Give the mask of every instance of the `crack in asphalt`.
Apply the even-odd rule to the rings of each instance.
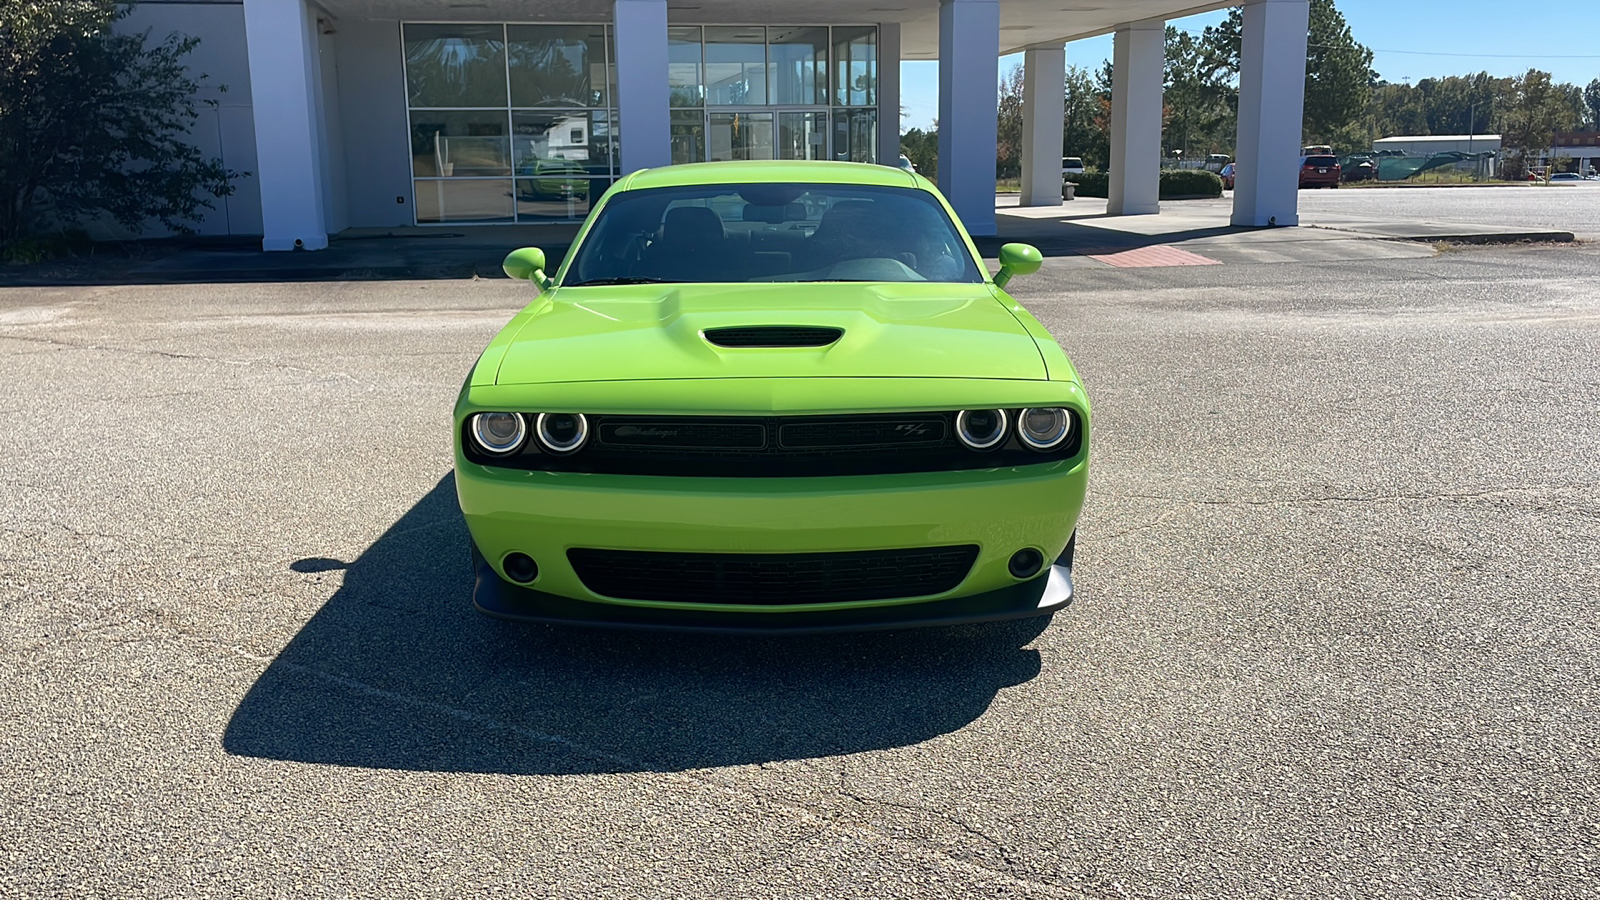
[[[275,658],[270,664],[372,697],[428,710],[490,730],[503,731],[591,759],[629,770],[648,769],[645,761],[592,747],[562,735],[546,733],[507,723],[488,715],[378,687],[350,677]],[[957,857],[922,842],[899,838],[865,825],[853,825],[826,818],[800,804],[767,796],[688,771],[670,773],[690,782],[744,798],[765,802],[822,831],[849,828],[862,836],[884,842],[903,851],[909,849],[919,850],[949,865],[977,870],[1027,888],[1048,891],[1058,896],[1094,900],[1094,896],[1066,887],[1019,876],[1015,873]],[[936,814],[995,846],[1009,863],[1005,848],[993,838],[957,819],[924,808],[901,806],[910,811]],[[270,660],[234,645],[231,650],[241,657],[256,661]],[[900,806],[889,801],[878,801],[841,791],[846,796],[861,803]]]
[[[151,348],[134,348],[97,344],[82,344],[53,338],[6,334],[0,334],[0,339],[72,349],[119,353],[148,356],[179,360],[208,362],[243,367],[262,367],[310,375],[344,379],[358,385],[371,386],[348,374],[341,372],[323,373],[301,367],[255,360],[240,360],[164,351]]]
[[[1120,497],[1209,506],[1240,506],[1263,507],[1324,503],[1417,502],[1457,499],[1472,499],[1496,496],[1521,496],[1540,493],[1531,489],[1497,489],[1488,491],[1457,493],[1403,494],[1364,496],[1348,496],[1336,495],[1290,498],[1271,500],[1212,500],[1138,494],[1121,494]]]

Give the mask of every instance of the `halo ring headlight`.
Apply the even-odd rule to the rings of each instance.
[[[1061,445],[1072,434],[1072,417],[1065,408],[1029,408],[1021,411],[1017,421],[1017,434],[1022,443],[1036,451],[1048,451]]]
[[[1007,415],[1004,409],[989,409],[987,410],[963,410],[957,413],[955,425],[957,435],[962,444],[973,450],[984,450],[992,448],[1004,441],[1007,431]]]
[[[535,436],[541,449],[556,455],[568,455],[576,452],[584,446],[589,436],[589,427],[586,416],[580,413],[576,414],[560,413],[554,414],[542,413],[537,416],[535,424]]]
[[[506,412],[486,412],[475,414],[472,418],[469,430],[474,441],[480,449],[487,453],[498,456],[512,453],[522,446],[527,436],[527,426],[524,417],[520,413]]]

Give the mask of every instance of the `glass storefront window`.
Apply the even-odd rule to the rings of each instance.
[[[707,105],[765,105],[767,101],[766,79],[767,71],[766,48],[766,29],[762,27],[708,27],[704,28],[705,50],[705,95]]]
[[[598,200],[611,183],[605,178],[561,177],[559,173],[550,172],[535,178],[517,178],[515,182],[517,221],[544,220],[557,221],[579,219],[587,215],[593,201]]]
[[[823,148],[826,138],[826,124],[827,114],[823,112],[781,112],[777,114],[778,126],[776,151],[778,159],[791,160],[809,160],[824,158]]]
[[[873,108],[863,108],[848,109],[841,108],[833,110],[834,147],[833,160],[871,163],[877,160],[877,110]]]
[[[699,107],[704,105],[703,81],[701,68],[702,58],[702,29],[698,26],[668,27],[668,72],[669,102],[672,107]]]
[[[408,97],[411,107],[493,107],[506,105],[504,26],[498,25],[437,24],[407,24],[404,28],[404,46]]]
[[[768,85],[772,105],[827,105],[827,75],[828,29],[821,27],[769,27],[768,32]]]
[[[705,145],[705,114],[699,110],[691,111],[672,111],[670,119],[671,163],[676,164],[702,162],[706,160]]]
[[[432,179],[415,181],[417,223],[467,222],[488,223],[505,223],[514,221],[512,202],[512,180],[507,179]]]
[[[719,112],[710,114],[708,132],[711,161],[742,160],[769,160],[774,158],[773,133],[773,114],[769,112],[749,112],[727,113]]]
[[[535,174],[537,168],[550,169],[558,164],[586,175],[609,176],[612,172],[611,142],[607,114],[602,111],[575,110],[554,112],[516,110],[512,114],[512,143],[515,173],[518,177]]]
[[[603,26],[508,25],[507,30],[507,55],[509,63],[510,105],[514,107],[603,107],[608,105],[608,81],[605,30]]]
[[[874,106],[877,102],[876,94],[877,60],[876,46],[877,28],[870,26],[856,27],[833,28],[833,78],[834,104],[841,106]]]
[[[464,177],[507,176],[511,174],[510,147],[507,132],[507,118],[505,112],[479,111],[413,110],[411,114],[411,136],[414,177]]]

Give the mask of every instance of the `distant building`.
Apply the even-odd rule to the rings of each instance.
[[[1588,174],[1592,166],[1600,169],[1600,132],[1559,132],[1555,134],[1550,151],[1542,162],[1558,157],[1567,157],[1576,161],[1575,171],[1584,174]]]

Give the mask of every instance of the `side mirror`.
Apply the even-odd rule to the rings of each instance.
[[[540,248],[526,247],[513,251],[505,257],[502,267],[509,278],[534,281],[543,289],[548,288],[552,282],[543,271],[546,265],[545,255]]]
[[[999,253],[1000,269],[993,279],[996,286],[1003,288],[1013,276],[1028,275],[1037,271],[1042,265],[1043,257],[1039,250],[1029,244],[1009,243],[1001,247]]]

